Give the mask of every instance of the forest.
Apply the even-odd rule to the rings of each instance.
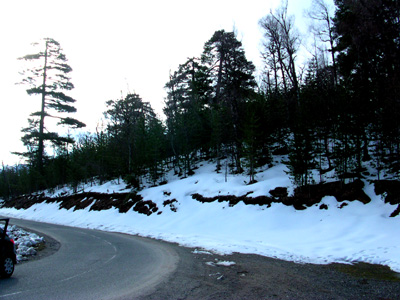
[[[21,58],[27,60],[44,60],[43,68],[27,70],[42,80],[35,86],[28,71],[23,81],[29,85],[28,93],[42,96],[42,110],[31,114],[28,127],[22,130],[22,140],[28,152],[18,154],[26,158],[26,164],[2,167],[0,174],[0,198],[6,199],[67,184],[75,188],[82,182],[122,178],[135,189],[140,189],[145,180],[155,185],[165,182],[165,173],[172,168],[182,177],[190,176],[195,170],[197,161],[206,159],[229,160],[229,165],[217,167],[233,174],[246,172],[251,183],[256,181],[257,167],[272,165],[274,155],[287,155],[286,163],[294,186],[306,186],[323,182],[325,173],[333,171],[338,181],[351,181],[371,172],[366,166],[372,166],[377,179],[387,178],[399,180],[400,159],[400,4],[398,0],[336,0],[333,10],[322,0],[316,0],[307,15],[313,25],[307,34],[313,38],[312,57],[302,65],[298,64],[302,39],[296,27],[294,18],[288,14],[287,1],[258,21],[263,34],[262,49],[263,64],[261,77],[255,78],[255,65],[246,59],[244,48],[234,32],[217,30],[204,45],[203,52],[197,57],[189,58],[170,74],[169,81],[165,83],[166,95],[162,118],[156,114],[150,104],[134,93],[121,98],[107,101],[107,109],[104,113],[106,122],[98,126],[96,131],[74,136],[62,136],[55,132],[47,132],[45,121],[54,116],[51,111],[67,114],[74,111],[74,100],[63,92],[71,90],[73,86],[67,74],[71,71],[57,41],[50,39],[46,40],[45,51]],[[60,124],[82,129],[85,124],[69,117],[57,117]],[[316,169],[320,175],[318,180],[310,174]]]

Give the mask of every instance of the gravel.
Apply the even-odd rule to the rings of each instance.
[[[229,255],[208,254],[200,249],[191,249],[175,246],[176,250],[181,258],[177,270],[167,281],[160,285],[149,295],[141,299],[267,299],[400,299],[400,279],[399,275],[382,266],[369,265],[363,264],[364,269],[381,270],[377,273],[371,272],[364,274],[359,271],[360,267],[356,266],[335,264],[326,265],[301,264],[255,255],[240,254],[236,253]],[[388,279],[381,279],[385,275]]]
[[[400,274],[393,272],[387,267],[363,264],[353,266],[337,264],[324,265],[300,264],[261,256],[235,253],[231,255],[221,255],[200,249],[191,249],[168,243],[178,253],[180,260],[176,271],[165,281],[159,285],[149,295],[139,298],[144,300],[165,299],[271,299],[400,299]],[[46,235],[24,230],[15,226],[10,226],[9,236],[15,239],[21,261],[26,261],[41,258],[52,254],[58,250],[60,245],[57,241]]]

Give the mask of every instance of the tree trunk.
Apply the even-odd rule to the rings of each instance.
[[[220,91],[222,83],[222,74],[223,66],[225,58],[225,54],[224,49],[223,50],[224,44],[221,49],[220,56],[219,67],[218,71],[218,75],[216,89],[216,99],[217,103],[220,103],[220,98],[219,100],[220,95]]]
[[[38,168],[41,175],[43,175],[44,171],[43,168],[44,146],[44,129],[45,107],[46,85],[47,73],[46,75],[47,69],[48,45],[48,41],[46,41],[45,56],[45,61],[43,75],[42,97],[41,107],[40,122],[39,134],[38,149]]]

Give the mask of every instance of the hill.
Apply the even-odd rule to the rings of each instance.
[[[357,180],[347,184],[333,181],[305,188],[294,188],[287,174],[287,167],[280,163],[272,167],[259,170],[255,183],[248,184],[248,177],[242,174],[234,175],[217,172],[216,161],[202,161],[193,175],[186,178],[180,178],[171,171],[167,177],[167,183],[156,186],[149,186],[138,192],[132,192],[123,181],[117,180],[100,185],[86,184],[77,195],[66,187],[55,191],[19,198],[3,204],[0,215],[102,230],[121,232],[155,238],[225,254],[236,252],[258,254],[303,263],[326,264],[336,262],[344,263],[363,262],[386,265],[400,273],[400,233],[399,200],[396,196],[397,182],[387,181]]]

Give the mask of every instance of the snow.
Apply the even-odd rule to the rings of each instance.
[[[7,230],[7,234],[10,238],[14,240],[17,254],[17,261],[27,260],[27,257],[30,256],[36,255],[37,251],[34,247],[43,242],[44,242],[44,238],[39,236],[34,233],[26,231],[14,225],[10,225]]]
[[[257,183],[247,186],[248,176],[229,174],[226,182],[224,172],[215,173],[216,164],[212,162],[202,162],[194,175],[182,180],[170,173],[167,184],[143,189],[140,193],[144,200],[151,200],[156,203],[162,214],[143,215],[131,210],[126,213],[119,213],[117,209],[98,211],[89,211],[89,207],[82,210],[60,209],[58,203],[42,203],[34,205],[28,209],[0,208],[0,214],[6,216],[80,227],[132,234],[164,240],[199,249],[210,253],[229,254],[235,252],[257,254],[302,263],[326,264],[335,262],[344,263],[363,262],[386,265],[400,273],[400,217],[388,217],[397,207],[386,203],[374,193],[373,185],[366,181],[364,191],[373,200],[365,205],[358,201],[343,201],[348,204],[342,208],[334,197],[327,196],[321,201],[329,207],[321,210],[318,205],[310,207],[305,210],[296,210],[292,207],[273,202],[271,206],[245,205],[242,201],[232,207],[226,202],[201,203],[191,198],[192,193],[198,193],[206,197],[213,197],[219,195],[243,195],[248,193],[252,197],[269,194],[269,190],[281,186],[293,192],[293,186],[287,174],[287,168],[282,164],[260,171],[256,176]],[[123,182],[113,181],[102,185],[84,186],[85,191],[109,193],[129,191]],[[172,211],[170,205],[163,207],[163,201],[177,199],[174,205],[176,212]],[[52,192],[56,196],[63,191]],[[65,188],[63,192],[70,192]]]
[[[223,266],[227,267],[235,265],[236,263],[232,261],[219,261],[216,259],[217,260],[213,262],[213,261],[206,262],[205,264],[207,264],[207,265],[215,267],[216,266]]]
[[[195,249],[195,250],[192,251],[193,254],[197,254],[208,255],[213,255],[213,253],[209,251]]]

